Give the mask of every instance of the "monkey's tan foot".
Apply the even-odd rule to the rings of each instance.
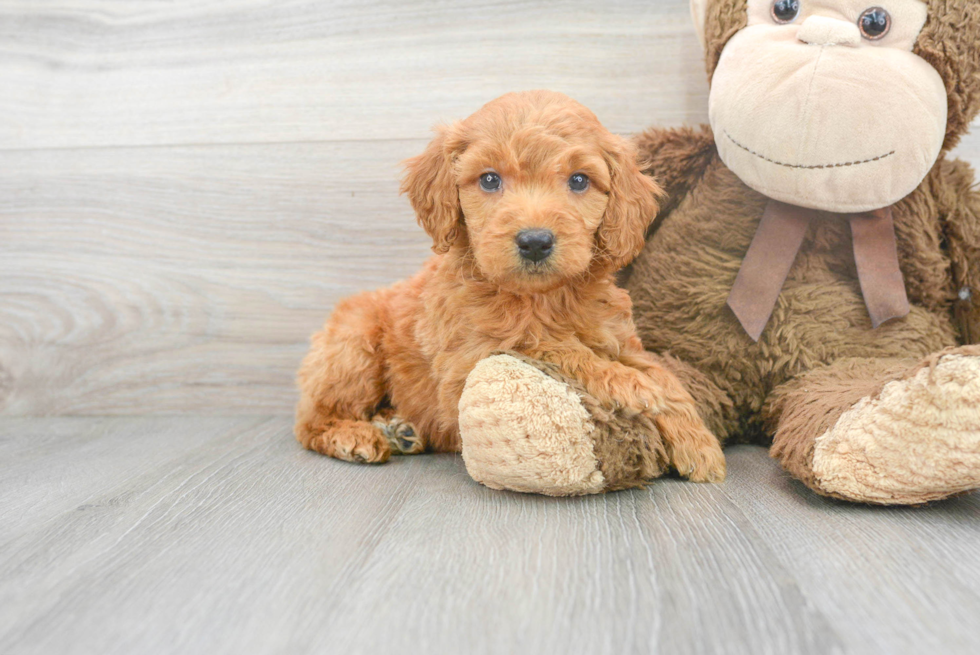
[[[822,488],[831,493],[867,502],[895,504],[919,504],[980,487],[980,357],[949,355],[941,359],[934,368],[924,367],[909,378],[888,383],[877,397],[866,397],[845,412],[833,427],[815,440],[813,468]]]
[[[390,457],[392,452],[387,439],[377,427],[366,421],[339,420],[332,421],[329,428],[309,440],[307,447],[311,450],[339,459],[357,463],[378,464],[386,462]]]
[[[655,426],[650,419],[609,411],[574,381],[564,377],[556,367],[519,356],[500,354],[480,361],[469,376],[459,404],[459,421],[463,458],[469,473],[477,481],[491,488],[558,496],[584,495],[642,485],[661,474],[666,465],[666,454]]]
[[[393,455],[410,455],[423,453],[425,449],[424,439],[417,433],[413,425],[399,417],[393,412],[380,414],[372,420],[373,425],[380,430],[387,440]]]
[[[778,432],[773,454],[783,459],[785,465],[819,493],[853,501],[895,505],[923,504],[980,487],[980,351],[975,347],[966,347],[933,357],[917,366],[906,367],[878,389],[854,402],[803,448],[796,448],[798,463],[794,471],[791,448],[777,449],[780,436]],[[820,404],[820,380],[813,379],[809,391],[815,394],[812,404]]]

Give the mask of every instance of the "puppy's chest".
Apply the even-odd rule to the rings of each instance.
[[[611,312],[601,303],[592,303],[570,307],[566,304],[538,300],[534,302],[491,302],[464,312],[446,314],[443,332],[445,337],[444,348],[449,351],[473,348],[486,351],[507,350],[529,353],[536,352],[543,348],[556,348],[565,343],[583,344],[596,351],[617,351],[619,341]]]

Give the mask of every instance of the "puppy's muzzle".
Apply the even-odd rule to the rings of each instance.
[[[520,256],[524,259],[531,262],[538,263],[547,259],[552,253],[554,248],[555,240],[554,234],[550,230],[544,229],[528,229],[522,231],[516,236],[515,240],[517,244]]]

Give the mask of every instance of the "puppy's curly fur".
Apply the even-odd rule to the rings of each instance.
[[[695,480],[722,479],[725,463],[716,439],[706,430],[686,389],[642,349],[632,321],[630,298],[614,283],[614,273],[634,258],[643,247],[645,230],[656,212],[659,187],[639,170],[630,142],[607,132],[589,110],[559,93],[540,91],[504,95],[463,121],[442,128],[423,154],[408,161],[402,189],[408,195],[421,225],[433,239],[435,254],[415,277],[382,290],[362,294],[340,302],[322,332],[317,333],[299,374],[300,397],[295,434],[304,447],[348,461],[381,463],[393,453],[383,420],[373,420],[380,408],[393,408],[400,421],[409,421],[431,451],[460,450],[457,407],[467,376],[476,363],[495,351],[510,350],[554,364],[602,402],[655,416],[674,466]],[[529,229],[550,231],[554,240],[549,256],[539,262],[522,255],[515,238]],[[489,172],[496,173],[500,188],[487,191],[479,180]],[[569,178],[579,173],[588,177],[588,188],[574,190]]]

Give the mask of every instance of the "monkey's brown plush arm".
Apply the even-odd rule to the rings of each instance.
[[[958,297],[954,305],[957,325],[961,332],[963,344],[980,344],[980,191],[970,166],[963,161],[951,161],[945,165],[944,176],[947,183],[943,191],[942,205],[944,230],[952,263],[952,272]]]
[[[662,204],[658,216],[662,217],[668,215],[700,178],[716,153],[714,138],[710,127],[704,125],[699,128],[682,127],[678,128],[651,128],[634,137],[639,153],[640,168],[647,174],[652,176],[665,190],[667,198]]]

